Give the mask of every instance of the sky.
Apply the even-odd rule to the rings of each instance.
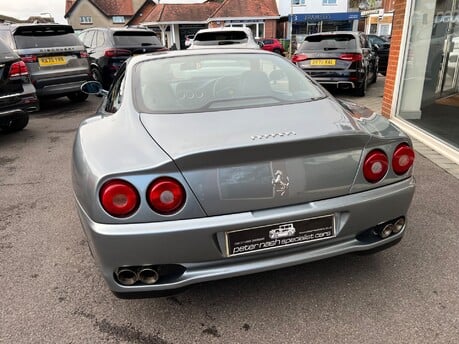
[[[57,23],[67,24],[66,18],[64,20],[65,4],[65,0],[0,0],[0,14],[14,17],[20,19],[26,19],[32,16],[48,16],[48,14],[40,14],[43,13],[50,13],[54,18]],[[185,3],[202,2],[205,0],[162,0],[161,3]]]
[[[0,14],[13,17],[20,19],[26,19],[32,16],[50,16],[47,14],[40,14],[43,13],[50,13],[57,23],[67,24],[67,22],[64,18],[65,6],[65,0],[0,0]]]

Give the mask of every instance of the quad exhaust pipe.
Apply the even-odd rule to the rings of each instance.
[[[116,274],[117,279],[120,284],[127,286],[133,285],[138,282],[149,285],[155,284],[158,281],[159,277],[157,270],[152,267],[148,266],[144,266],[140,267],[124,267],[117,269]]]
[[[376,232],[377,235],[384,239],[388,237],[393,234],[396,234],[400,232],[404,229],[406,225],[406,221],[405,217],[401,217],[394,220],[390,221],[384,224],[382,224]]]

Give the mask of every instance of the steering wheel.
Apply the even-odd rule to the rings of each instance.
[[[213,94],[216,99],[223,98],[221,99],[233,98],[239,93],[240,87],[240,80],[236,77],[232,77],[226,76],[220,78],[215,81],[214,85]]]

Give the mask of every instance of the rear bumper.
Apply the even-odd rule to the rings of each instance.
[[[79,91],[81,86],[84,82],[92,80],[91,76],[88,74],[78,74],[74,75],[59,77],[52,77],[34,80],[34,84],[36,88],[36,92],[38,97],[52,96],[63,95]]]
[[[404,230],[383,240],[377,235],[367,234],[378,224],[406,215],[414,193],[415,186],[414,177],[401,182],[361,193],[299,205],[267,210],[186,220],[118,225],[96,223],[90,219],[77,201],[78,213],[92,252],[110,289],[118,293],[128,293],[171,290],[182,288],[195,283],[248,274],[300,264],[351,252],[372,250],[400,239],[404,235]],[[325,215],[334,213],[336,221],[336,238],[267,250],[234,257],[225,257],[225,231],[247,228],[291,221]],[[120,267],[127,266],[160,265],[165,264],[179,264],[185,269],[182,275],[162,281],[161,276],[157,284],[124,286],[116,282],[115,271]]]
[[[19,93],[0,96],[0,121],[8,121],[24,114],[36,111],[38,111],[39,107],[38,100],[35,91],[34,87],[30,84],[24,84],[23,87],[23,92]]]
[[[331,70],[319,70],[303,69],[303,71],[313,78],[316,81],[323,85],[330,85],[335,86],[338,88],[355,88],[360,86],[364,82],[365,78],[365,73],[355,70]]]

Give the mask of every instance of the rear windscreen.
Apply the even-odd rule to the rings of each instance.
[[[227,31],[225,32],[206,32],[197,34],[195,38],[195,42],[198,41],[204,42],[213,41],[231,41],[235,40],[236,41],[247,40],[248,38],[246,33],[242,31]]]
[[[45,47],[55,47],[78,46],[82,45],[81,41],[76,37],[71,27],[65,26],[58,26],[54,27],[44,26],[38,26],[32,27],[22,27],[17,29],[14,34],[14,38],[16,42],[16,47],[19,49],[38,48]]]
[[[300,48],[300,51],[311,50],[341,50],[356,49],[356,41],[354,35],[348,35],[344,34],[342,35],[315,35],[306,37]]]
[[[9,54],[11,56],[13,53],[9,47],[0,39],[0,54]]]
[[[146,31],[148,32],[119,31],[114,33],[114,40],[116,46],[130,46],[128,47],[137,46],[162,46],[161,42],[157,37],[155,33]]]

